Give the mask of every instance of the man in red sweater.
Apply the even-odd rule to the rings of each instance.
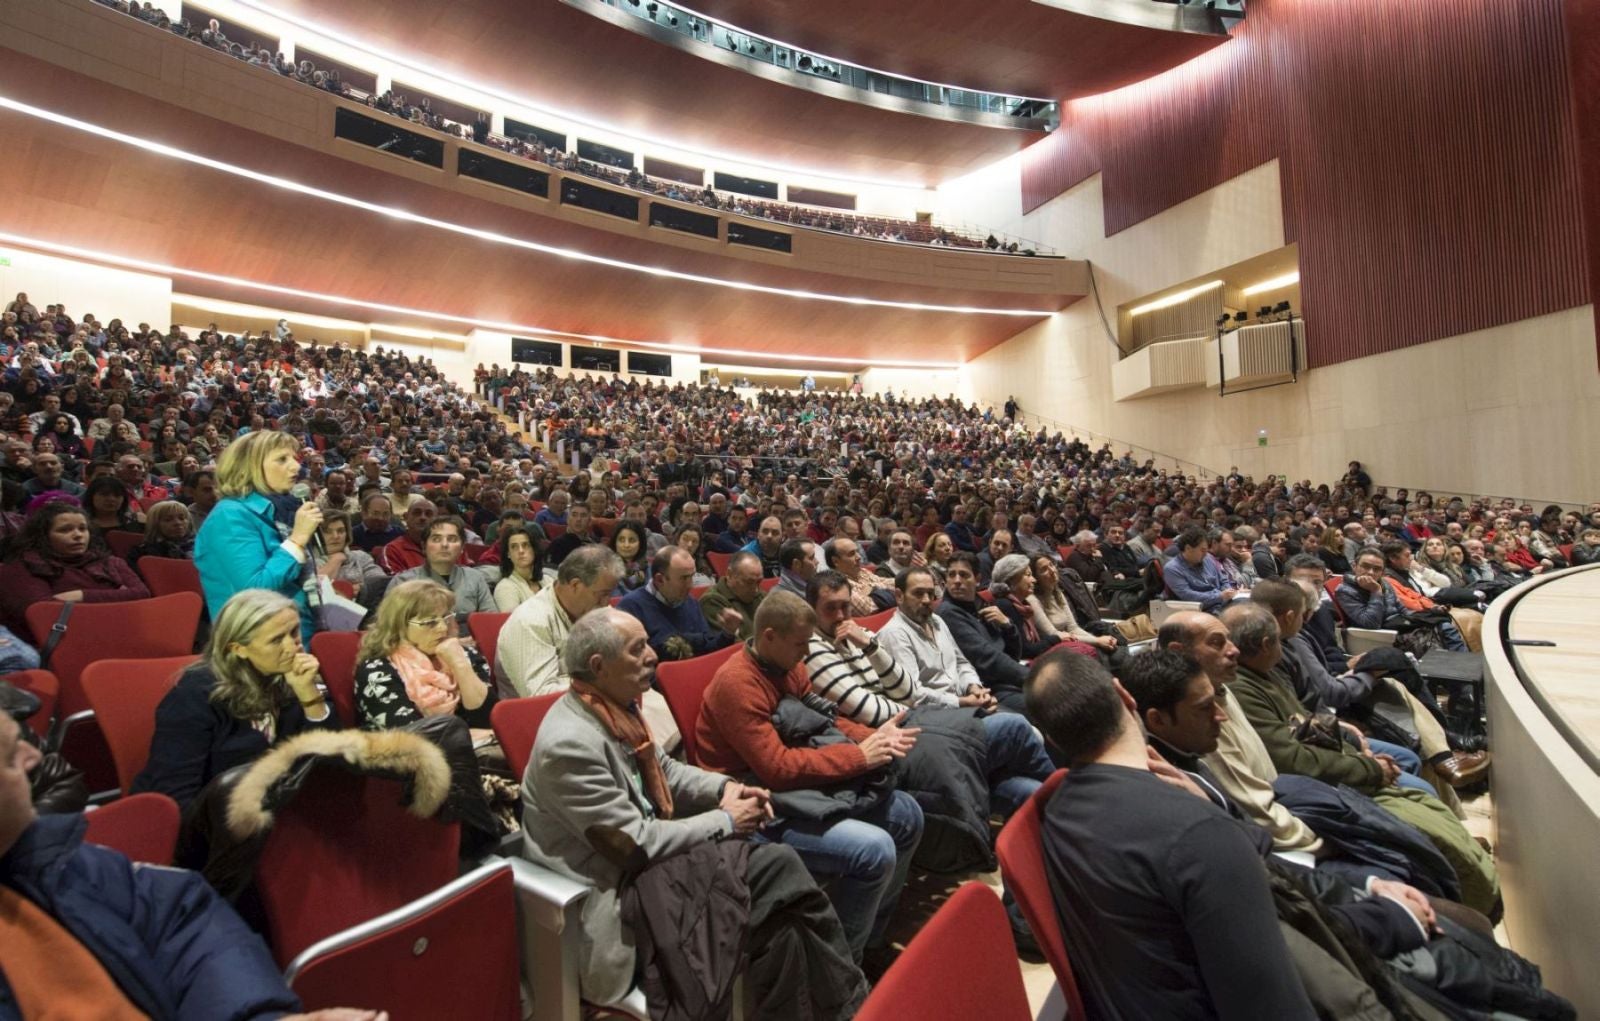
[[[719,669],[704,693],[696,734],[701,766],[739,778],[754,777],[774,792],[824,792],[882,769],[911,750],[919,730],[900,727],[904,712],[874,730],[841,717],[828,730],[835,743],[787,745],[771,718],[782,702],[791,698],[832,717],[832,705],[812,694],[804,660],[816,621],[814,610],[801,598],[776,589],[763,600],[754,620],[754,638]],[[829,895],[857,962],[867,949],[879,949],[923,831],[923,814],[913,797],[894,790],[864,810],[848,809],[820,818],[783,816],[752,839],[785,843],[796,850],[819,882],[828,882]]]

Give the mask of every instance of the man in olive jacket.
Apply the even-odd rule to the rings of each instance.
[[[753,553],[739,552],[730,559],[724,576],[709,590],[700,597],[700,607],[708,622],[717,628],[724,608],[733,608],[742,618],[737,634],[739,641],[746,641],[754,635],[753,624],[756,612],[765,594],[760,586],[763,576],[760,558]]]

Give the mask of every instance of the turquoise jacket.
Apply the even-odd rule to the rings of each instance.
[[[273,505],[264,495],[253,493],[245,496],[222,499],[207,516],[195,540],[194,555],[211,620],[216,620],[227,600],[242,589],[259,588],[275,591],[295,601],[301,617],[302,642],[308,646],[315,622],[303,582],[307,566],[282,546],[287,535],[275,522]]]

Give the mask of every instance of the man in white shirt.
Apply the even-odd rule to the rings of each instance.
[[[906,674],[917,682],[916,704],[998,708],[995,698],[982,683],[973,667],[957,646],[945,622],[931,611],[937,599],[937,590],[931,571],[919,567],[904,571],[896,579],[898,611],[878,633],[877,640]]]
[[[531,697],[567,689],[572,681],[564,668],[563,652],[575,621],[594,609],[606,605],[624,570],[621,560],[613,551],[597,543],[580,547],[563,559],[555,582],[518,606],[504,624],[497,641],[494,669],[497,690],[501,698]],[[669,751],[681,742],[679,732],[663,697],[652,689],[640,699],[641,710],[659,747]]]

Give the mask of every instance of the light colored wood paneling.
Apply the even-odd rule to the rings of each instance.
[[[1492,778],[1496,815],[1496,856],[1506,905],[1505,930],[1513,948],[1540,964],[1547,986],[1573,1001],[1579,1017],[1600,1016],[1600,974],[1593,966],[1593,949],[1600,941],[1600,899],[1593,891],[1594,848],[1600,843],[1600,776],[1575,750],[1518,677],[1499,638],[1503,616],[1509,613],[1511,637],[1548,638],[1560,643],[1557,649],[1514,649],[1532,685],[1553,695],[1554,709],[1581,730],[1591,746],[1600,746],[1600,707],[1591,690],[1600,657],[1600,636],[1594,627],[1600,602],[1600,567],[1588,567],[1528,583],[1492,603],[1484,628],[1490,736],[1496,758]]]

